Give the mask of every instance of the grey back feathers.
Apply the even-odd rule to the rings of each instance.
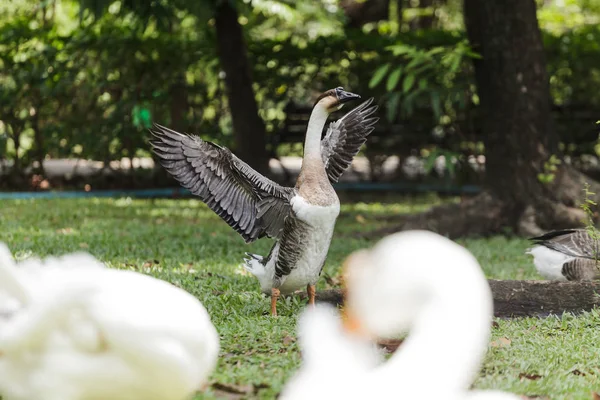
[[[594,259],[599,256],[599,245],[598,241],[591,237],[587,230],[583,229],[567,229],[563,230],[553,231],[537,237],[529,238],[534,244],[541,245],[569,256],[583,258]]]
[[[154,138],[150,142],[162,165],[180,184],[202,200],[216,213],[242,236],[247,243],[264,236],[279,238],[287,215],[291,212],[290,200],[294,194],[294,189],[281,186],[260,174],[234,155],[228,149],[203,140],[196,136],[185,135],[156,124],[151,132]]]
[[[288,218],[285,223],[285,229],[279,244],[279,254],[275,266],[275,274],[274,279],[279,280],[284,276],[289,275],[302,256],[302,248],[297,244],[306,242],[307,238],[310,233],[310,226],[305,222],[297,218]]]
[[[329,125],[327,132],[321,143],[322,160],[325,166],[326,172],[331,183],[337,182],[342,174],[349,166],[361,147],[366,141],[369,134],[374,130],[374,126],[380,118],[372,117],[378,107],[372,104],[374,98],[370,98],[349,112],[343,117]]]

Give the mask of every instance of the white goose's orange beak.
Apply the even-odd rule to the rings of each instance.
[[[354,269],[364,267],[365,255],[365,251],[357,251],[347,257],[342,266],[342,291],[344,299],[344,305],[341,312],[343,328],[347,333],[366,339],[372,339],[372,335],[367,331],[348,303],[348,288],[349,275],[352,274]]]
[[[342,325],[344,330],[348,333],[362,338],[369,339],[372,337],[367,330],[363,326],[360,321],[351,310],[349,307],[344,307],[342,310]]]

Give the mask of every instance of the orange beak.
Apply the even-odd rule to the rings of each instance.
[[[373,338],[369,331],[366,330],[359,319],[355,315],[350,308],[344,307],[341,312],[342,316],[342,325],[344,330],[348,333],[354,336],[364,339],[368,340],[372,340]]]
[[[347,305],[347,289],[345,286],[342,290],[344,298],[344,305],[341,310],[342,324],[343,329],[348,333],[352,335],[360,337],[365,339],[369,339],[372,337],[367,330],[363,326],[360,320],[353,311],[350,306]]]
[[[342,316],[343,329],[350,333],[355,334],[360,334],[362,328],[360,322],[349,309],[348,307],[344,307],[341,312]]]
[[[344,306],[341,310],[343,327],[345,331],[351,334],[362,338],[369,339],[372,337],[367,330],[365,330],[360,320],[348,305],[348,276],[351,272],[351,264],[357,262],[361,257],[365,257],[363,251],[357,251],[346,258],[342,266],[342,291],[344,299]]]

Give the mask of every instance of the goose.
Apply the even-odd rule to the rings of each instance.
[[[600,265],[598,261],[599,244],[597,239],[591,236],[587,229],[563,229],[549,232],[543,235],[531,238],[534,246],[526,250],[526,254],[530,254],[534,257],[533,262],[538,272],[547,279],[556,280],[591,280],[600,279]]]
[[[303,162],[295,187],[281,186],[257,172],[226,148],[192,135],[182,134],[157,124],[151,131],[153,138],[150,143],[162,166],[184,187],[203,201],[249,243],[266,236],[276,240],[267,256],[246,253],[244,268],[258,279],[262,292],[271,296],[271,315],[277,316],[277,300],[281,294],[289,294],[306,286],[310,306],[315,304],[315,286],[325,261],[340,208],[339,200],[332,186],[348,167],[379,119],[372,116],[377,108],[371,98],[330,124],[323,139],[322,132],[330,113],[340,109],[348,102],[361,97],[338,87],[320,94],[310,115],[304,146]]]
[[[416,399],[445,399],[516,400],[518,396],[498,391],[468,391],[479,369],[481,361],[487,350],[493,313],[493,305],[491,291],[476,259],[468,250],[446,238],[428,231],[406,231],[387,236],[369,250],[360,250],[347,257],[344,266],[345,299],[343,317],[321,304],[314,310],[306,310],[300,317],[298,331],[303,363],[300,369],[285,386],[281,396],[282,400],[343,398],[348,399],[381,398]],[[373,347],[369,348],[360,338],[390,338],[408,331],[409,335],[395,353],[385,362]]]
[[[219,337],[204,306],[192,295],[164,281],[132,271],[109,269],[89,254],[78,253],[42,260],[31,258],[16,265],[8,248],[0,242],[0,395],[3,400],[136,400],[185,400],[203,388],[216,365],[219,349]]]

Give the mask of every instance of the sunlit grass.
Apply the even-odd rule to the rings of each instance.
[[[191,292],[205,304],[221,336],[221,356],[211,381],[244,387],[255,385],[258,389],[245,397],[274,398],[300,363],[299,349],[295,340],[296,320],[305,303],[294,296],[281,301],[279,319],[269,318],[269,300],[260,293],[257,280],[241,272],[240,265],[244,250],[266,255],[272,242],[266,239],[247,246],[240,237],[200,202],[193,200],[167,200],[145,201],[125,199],[88,199],[80,200],[3,201],[0,210],[0,240],[7,243],[17,258],[54,255],[83,250],[88,251],[113,268],[132,268],[169,281]],[[589,398],[590,389],[599,390],[600,356],[597,344],[600,340],[598,313],[592,312],[576,318],[569,315],[562,318],[506,320],[493,330],[493,340],[506,337],[510,343],[501,347],[491,347],[475,387],[497,388],[530,395],[546,395],[553,399],[570,399]],[[384,226],[393,215],[423,211],[439,199],[416,200],[401,199],[392,203],[344,203],[324,271],[325,276],[337,277],[342,260],[354,250],[374,244],[375,240],[356,239],[356,234]],[[475,254],[488,277],[502,279],[538,279],[529,257],[523,254],[528,244],[524,239],[495,237],[488,239],[471,239],[458,241]],[[197,399],[219,398],[212,390]],[[329,284],[321,278],[318,289],[329,288]],[[523,377],[523,373],[542,377],[534,380]]]

